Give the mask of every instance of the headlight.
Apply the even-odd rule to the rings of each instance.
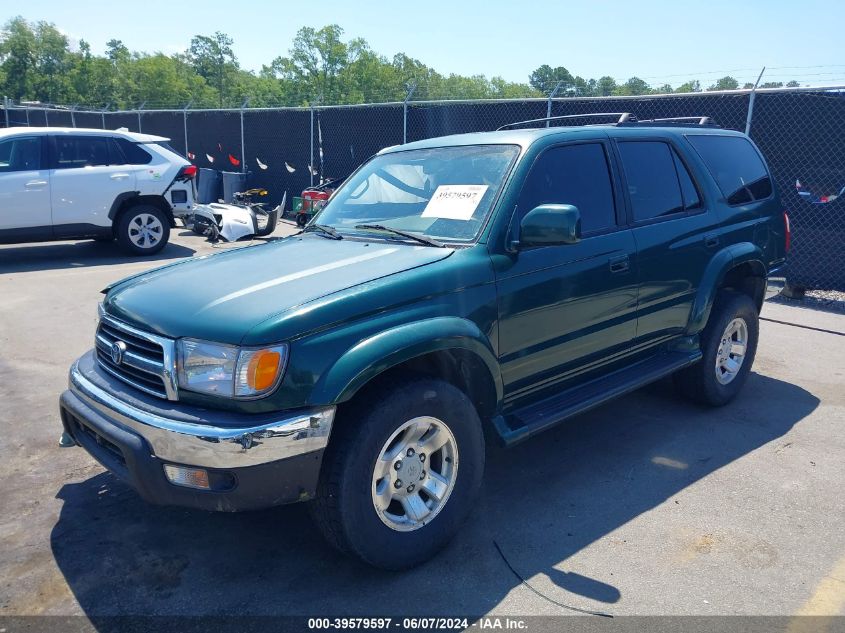
[[[190,339],[179,339],[178,344],[177,374],[180,387],[192,391],[226,397],[251,398],[265,394],[277,386],[283,374],[287,359],[287,344],[258,349],[245,349],[233,346]]]

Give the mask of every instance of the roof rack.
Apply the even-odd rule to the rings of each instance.
[[[709,116],[687,116],[683,117],[674,117],[647,119],[635,121],[637,124],[656,125],[674,124],[683,125],[693,125],[718,127],[715,121]]]
[[[697,126],[720,127],[710,116],[693,116],[660,118],[640,120],[632,113],[624,112],[615,112],[613,113],[593,113],[570,115],[547,117],[510,123],[497,128],[497,131],[505,130],[517,126],[563,120],[594,118],[611,118],[611,122],[591,125],[640,126],[693,125]]]
[[[636,117],[632,114],[627,112],[616,112],[614,113],[593,113],[547,117],[510,123],[497,128],[497,131],[505,130],[514,126],[553,121],[560,120],[587,118],[608,117],[616,119],[613,124],[633,123],[637,121]]]

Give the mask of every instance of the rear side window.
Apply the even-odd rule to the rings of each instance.
[[[141,145],[132,142],[124,138],[115,138],[114,140],[125,158],[125,164],[140,165],[144,165],[149,164],[152,160],[151,154],[144,149]]]
[[[726,199],[729,205],[737,205],[767,198],[772,194],[772,182],[764,164],[754,146],[745,137],[714,135],[688,135],[688,139],[704,161]]]
[[[619,149],[625,174],[634,221],[643,221],[683,212],[700,206],[700,199],[688,172],[669,144],[658,141],[626,141],[619,143]]]
[[[606,154],[603,145],[599,143],[588,143],[553,148],[544,152],[533,166],[521,193],[519,209],[521,217],[540,204],[569,204],[577,207],[581,215],[582,231],[586,233],[608,229],[616,225],[614,198]]]
[[[41,169],[41,137],[17,137],[0,141],[0,173],[37,170]]]
[[[77,168],[110,165],[114,159],[114,154],[110,146],[110,138],[103,136],[93,136],[89,137],[57,135],[55,139],[56,154],[55,159],[55,169]]]

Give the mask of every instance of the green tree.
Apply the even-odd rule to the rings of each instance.
[[[67,91],[66,74],[68,70],[69,43],[67,37],[51,24],[41,21],[36,24],[35,31],[35,57],[38,76],[35,87],[37,99],[53,103],[59,103],[67,100]]]
[[[212,36],[197,35],[192,38],[187,56],[197,74],[202,77],[217,90],[219,106],[223,107],[227,95],[226,91],[238,69],[238,63],[232,49],[233,40],[227,35],[218,31]]]
[[[682,93],[701,92],[701,88],[699,80],[690,80],[681,85],[673,91],[677,93]]]
[[[597,80],[596,93],[599,96],[609,96],[615,93],[618,87],[615,79],[609,76],[603,76]]]
[[[37,79],[35,34],[27,21],[19,16],[8,21],[0,34],[0,69],[5,77],[2,87],[4,93],[16,100],[33,97],[33,89]]]
[[[319,98],[325,103],[340,102],[341,91],[338,82],[338,77],[348,64],[348,47],[341,39],[344,30],[335,23],[316,30],[310,27],[301,28],[295,37],[288,57],[279,57],[274,60],[271,66],[279,78],[295,82],[301,97],[305,102],[313,102]]]
[[[642,79],[637,77],[632,77],[623,84],[617,87],[615,94],[625,96],[650,94],[652,91],[648,83]]]
[[[717,80],[714,84],[707,88],[708,91],[725,90],[736,90],[739,86],[739,82],[734,78],[730,76],[726,76]]]
[[[561,66],[553,68],[546,64],[544,64],[533,71],[529,77],[529,84],[536,90],[545,94],[549,94],[554,89],[558,82],[563,82],[563,89],[572,86],[574,82],[574,78],[568,70]]]

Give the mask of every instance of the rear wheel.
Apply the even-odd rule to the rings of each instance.
[[[138,205],[130,208],[121,214],[117,226],[117,240],[123,249],[133,254],[150,255],[157,253],[168,243],[170,231],[170,225],[164,213],[157,207],[150,205]]]
[[[731,291],[722,291],[718,295],[707,324],[701,335],[702,361],[675,374],[675,383],[682,394],[695,401],[712,406],[720,406],[726,404],[736,396],[746,381],[755,357],[759,332],[758,312],[753,301],[749,296]]]
[[[387,569],[404,569],[429,559],[454,536],[469,513],[480,488],[484,464],[484,443],[480,420],[472,404],[463,392],[440,380],[420,378],[402,382],[368,400],[365,408],[359,407],[337,421],[330,446],[325,456],[316,499],[310,505],[312,514],[322,533],[335,547],[372,565]]]

